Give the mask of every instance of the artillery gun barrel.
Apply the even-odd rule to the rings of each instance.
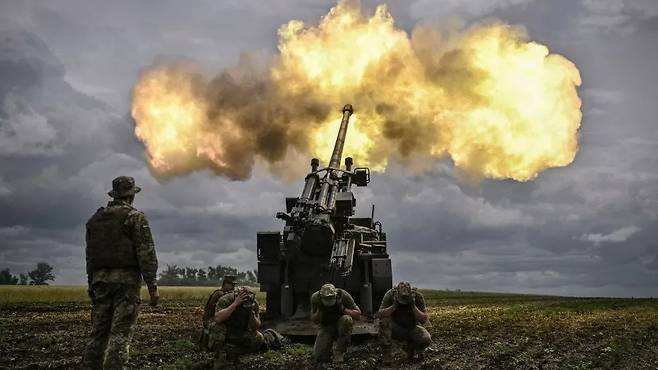
[[[334,206],[335,192],[337,191],[337,187],[332,178],[332,169],[339,169],[346,136],[350,116],[353,114],[353,108],[351,104],[346,104],[343,109],[343,115],[331,159],[329,163],[329,172],[327,177],[327,181],[323,183],[318,197],[318,201],[321,207],[327,210],[331,210]]]
[[[351,104],[346,104],[343,109],[343,115],[340,127],[332,155],[329,165],[330,168],[339,168],[347,132],[348,125],[350,116],[353,114],[353,108]]]

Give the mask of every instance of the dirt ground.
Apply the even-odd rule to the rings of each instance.
[[[458,369],[658,369],[658,299],[644,299],[570,298],[518,295],[436,291],[424,291],[432,324],[433,345],[418,359],[409,363],[398,350],[393,368]],[[70,369],[78,366],[90,329],[90,306],[87,302],[29,303],[0,303],[0,369]],[[131,350],[131,367],[138,369],[207,369],[211,361],[210,356],[195,351],[194,344],[200,325],[202,298],[188,298],[175,300],[164,300],[158,308],[143,305]],[[295,342],[288,344],[280,351],[242,357],[237,367],[241,369],[304,369],[310,367],[311,344]],[[358,338],[346,356],[346,364],[338,368],[381,369],[381,354],[374,338]]]

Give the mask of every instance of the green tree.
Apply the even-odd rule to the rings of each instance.
[[[0,271],[0,285],[17,285],[19,280],[18,279],[18,278],[10,273],[10,269],[6,267],[6,269]]]
[[[160,273],[159,284],[164,285],[180,285],[180,281],[179,270],[178,266],[175,264],[171,265],[167,264],[167,268]]]
[[[197,280],[200,282],[205,283],[207,280],[207,275],[205,270],[203,269],[199,269],[197,275]]]
[[[248,271],[239,271],[234,267],[218,265],[216,267],[208,266],[206,270],[193,267],[179,267],[175,264],[169,265],[160,273],[158,281],[160,285],[167,286],[215,286],[220,285],[224,276],[229,275],[237,276],[238,284],[256,286],[256,271],[246,270]]]
[[[28,284],[28,280],[29,278],[27,274],[22,273],[21,272],[19,276],[20,280],[20,285],[26,285]]]
[[[28,275],[31,280],[30,285],[48,285],[47,280],[55,280],[55,277],[52,272],[54,268],[47,263],[41,262],[37,264],[36,269],[28,273]]]
[[[197,279],[197,275],[198,269],[194,268],[186,267],[185,270],[185,278],[188,282],[189,283],[195,282]]]
[[[256,283],[257,281],[256,275],[256,271],[254,271],[248,270],[247,272],[246,281],[252,283]]]
[[[208,266],[207,271],[208,269],[207,278],[210,281],[214,281],[218,280],[217,272],[215,268],[211,266]]]

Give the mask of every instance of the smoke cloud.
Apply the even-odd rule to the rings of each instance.
[[[422,159],[450,157],[458,168],[469,176],[528,181],[547,168],[567,166],[576,156],[581,113],[577,88],[581,82],[577,67],[562,56],[550,53],[546,46],[530,41],[523,28],[493,22],[477,24],[465,29],[453,29],[430,25],[418,25],[410,35],[396,27],[385,6],[379,6],[372,15],[365,14],[357,3],[340,2],[316,25],[309,26],[300,21],[290,21],[279,29],[279,54],[269,60],[244,53],[237,66],[226,69],[215,75],[186,60],[158,63],[146,69],[134,87],[132,115],[136,123],[135,134],[146,145],[146,153],[152,172],[163,179],[205,169],[236,180],[249,178],[256,162],[263,162],[277,176],[290,167],[281,165],[291,158],[316,156],[323,160],[328,159],[334,142],[342,105],[352,103],[355,109],[344,152],[354,158],[357,164],[382,171],[393,158],[416,167]]]

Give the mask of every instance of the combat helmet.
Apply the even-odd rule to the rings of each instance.
[[[319,295],[323,305],[326,306],[333,306],[336,302],[338,294],[337,290],[333,284],[327,283],[322,286],[319,291]]]
[[[414,299],[413,294],[413,289],[410,283],[404,281],[399,283],[396,287],[394,291],[394,299],[399,303],[404,305],[412,303]]]
[[[249,308],[253,307],[255,300],[255,293],[251,288],[244,286],[238,287],[235,291],[236,296],[246,293],[247,299],[242,303],[242,307]]]

